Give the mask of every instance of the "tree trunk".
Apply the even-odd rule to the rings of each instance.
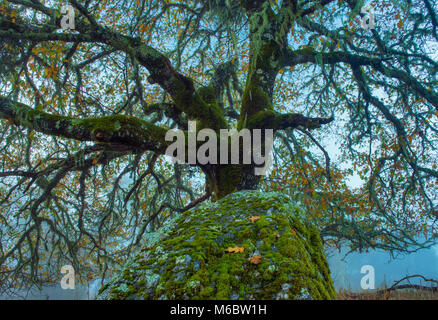
[[[212,195],[212,200],[216,201],[231,193],[242,190],[255,190],[257,187],[260,180],[260,176],[254,174],[255,164],[243,165],[242,164],[234,165],[228,164],[230,165],[219,165],[207,166],[202,168],[207,178],[208,188]]]

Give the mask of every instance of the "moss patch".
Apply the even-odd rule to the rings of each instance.
[[[293,299],[337,299],[327,262],[323,254],[322,242],[317,230],[306,221],[304,213],[299,205],[281,193],[261,193],[257,191],[241,191],[229,195],[217,202],[199,207],[186,212],[176,219],[173,228],[168,233],[165,239],[145,249],[130,262],[120,274],[101,290],[98,298],[103,299]],[[242,252],[226,252],[235,247],[243,248]],[[256,264],[252,263],[254,255],[262,259]]]

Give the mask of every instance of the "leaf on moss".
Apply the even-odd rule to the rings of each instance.
[[[249,260],[251,264],[260,264],[262,259],[262,257],[258,255],[253,255]]]
[[[280,239],[280,234],[276,233],[274,233],[274,237],[278,239],[279,237]]]
[[[236,246],[234,247],[230,247],[225,250],[228,253],[235,253],[242,252],[244,251],[244,247],[240,247]]]
[[[252,216],[247,219],[251,221],[249,222],[254,222],[260,219],[260,216]]]

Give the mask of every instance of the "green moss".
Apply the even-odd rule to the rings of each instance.
[[[205,87],[202,87],[198,89],[198,92],[200,96],[207,104],[211,104],[211,103],[215,104],[216,102],[216,97],[215,92],[213,87],[209,86]]]
[[[251,119],[248,124],[248,127],[252,129],[259,128],[275,128],[279,127],[278,121],[276,115],[276,113],[272,110],[264,110],[255,114]]]
[[[107,141],[131,144],[151,150],[164,152],[168,144],[164,139],[167,130],[149,123],[138,118],[121,115],[115,115],[92,118],[79,119],[63,116],[50,114],[43,111],[34,109],[15,101],[12,106],[14,113],[11,120],[16,124],[55,135],[63,136],[80,140],[97,140],[101,142],[107,142]]]
[[[273,110],[271,99],[268,93],[272,88],[273,82],[279,67],[278,58],[278,45],[273,41],[263,44],[257,52],[257,57],[253,60],[257,61],[250,68],[247,84],[243,95],[241,112],[242,116],[238,124],[238,130],[249,126],[246,125],[252,120],[253,116],[262,111],[269,111]],[[269,125],[265,127],[257,127],[260,128],[269,128]]]
[[[231,194],[216,202],[193,209],[183,214],[177,219],[173,229],[164,240],[147,250],[147,259],[143,254],[136,257],[135,263],[129,266],[101,292],[100,298],[113,299],[130,299],[136,297],[151,299],[334,299],[336,295],[328,266],[322,250],[322,242],[317,230],[304,219],[305,214],[298,205],[284,195],[277,193],[261,193],[254,191],[244,191]],[[249,259],[255,255],[261,256],[260,264],[252,264]],[[244,248],[243,252],[227,252],[228,248],[237,247]],[[258,220],[251,222],[248,218],[252,216],[260,216]],[[160,258],[166,253],[165,264]]]
[[[105,134],[107,136],[111,136],[119,132],[137,134],[140,136],[145,134],[149,135],[150,139],[164,144],[165,129],[152,125],[145,121],[134,117],[129,117],[122,115],[112,115],[97,118],[73,119],[71,121],[72,126],[89,130],[94,134],[98,132]]]
[[[202,88],[194,93],[187,91],[183,84],[178,81],[175,84],[177,88],[177,91],[174,98],[177,108],[186,113],[192,120],[195,119],[200,123],[197,125],[197,129],[209,128],[217,131],[220,129],[224,129],[228,128],[223,112],[214,99],[210,88]]]
[[[239,121],[238,130],[247,127],[247,123],[252,120],[252,116],[263,110],[271,110],[272,106],[268,94],[259,87],[255,85],[249,85],[245,90],[242,101],[242,111],[248,115],[247,119],[243,118]]]

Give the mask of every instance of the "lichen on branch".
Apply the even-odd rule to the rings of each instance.
[[[168,145],[164,138],[167,130],[135,117],[119,115],[114,115],[92,118],[77,119],[59,115],[55,115],[34,109],[22,103],[16,102],[4,97],[0,97],[0,118],[7,120],[14,124],[44,133],[50,135],[83,141],[95,141],[100,143],[117,144],[121,144],[136,149],[154,151],[163,155]]]

